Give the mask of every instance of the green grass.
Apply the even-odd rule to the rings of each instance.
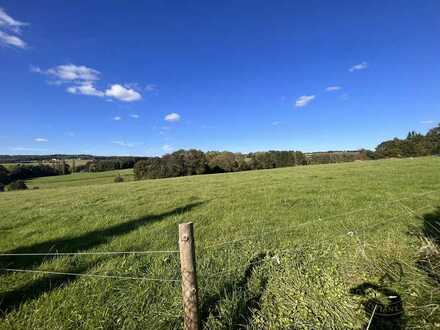
[[[440,303],[438,285],[421,266],[418,251],[422,243],[419,237],[427,227],[427,219],[439,221],[436,209],[440,204],[440,157],[427,157],[418,159],[390,160],[324,165],[130,182],[112,184],[115,173],[82,174],[33,180],[28,183],[46,189],[0,193],[0,251],[15,253],[37,252],[177,250],[177,224],[192,221],[195,227],[201,321],[204,329],[358,329],[365,326],[371,313],[362,306],[375,294],[400,295],[405,312],[394,318],[375,317],[373,327],[388,324],[390,329],[399,326],[433,328],[440,322],[435,306]],[[126,280],[15,273],[0,273],[1,329],[182,329],[180,283]],[[21,257],[0,257],[1,267],[89,274],[100,274],[168,279],[179,279],[179,262],[177,253],[155,255],[129,256]],[[425,218],[413,215],[402,204]]]
[[[50,161],[47,160],[43,161],[36,161],[20,163],[6,163],[0,164],[8,169],[12,169],[18,165],[37,165],[41,164],[48,165],[54,165],[57,163]],[[89,159],[75,159],[75,166],[79,166],[84,165],[88,162],[92,160]],[[65,159],[66,164],[67,164],[72,167],[73,163],[73,159]]]
[[[134,181],[133,169],[124,169],[122,170],[108,171],[104,172],[90,173],[76,173],[67,175],[47,177],[43,177],[30,180],[26,182],[30,189],[31,188],[35,187],[42,188],[59,188],[80,186],[95,185],[100,185],[110,183],[114,183],[114,179],[119,173],[124,179],[124,181]]]

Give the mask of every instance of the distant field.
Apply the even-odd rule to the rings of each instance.
[[[40,163],[36,162],[30,162],[26,163],[6,163],[0,164],[1,165],[8,169],[10,169],[18,165],[37,165]]]
[[[115,178],[119,173],[124,179],[124,181],[133,181],[134,177],[132,169],[125,169],[123,170],[119,170],[102,172],[92,173],[76,173],[68,175],[64,175],[38,178],[26,181],[27,185],[31,188],[35,187],[44,188],[57,188],[103,184],[113,183]]]
[[[434,328],[440,321],[440,297],[439,286],[419,252],[428,234],[440,238],[432,228],[440,224],[440,157],[374,161],[311,166],[154,180],[112,183],[114,176],[119,172],[129,181],[133,178],[131,170],[42,178],[29,181],[29,186],[40,186],[40,190],[0,193],[0,251],[7,253],[171,250],[177,250],[177,225],[191,220],[195,227],[202,329],[361,329],[366,327],[374,305],[398,299],[402,303],[393,305],[399,312],[391,316],[377,312],[370,329]],[[182,329],[180,282],[156,282],[179,278],[178,254],[170,252],[150,255],[103,255],[0,257],[1,268],[54,271],[69,273],[146,277],[151,280],[130,280],[33,273],[0,273],[0,329]]]
[[[51,165],[55,164],[55,162],[45,161],[40,162],[36,161],[32,161],[34,162],[16,163],[6,163],[0,164],[9,169],[14,167],[17,165],[37,165],[41,163],[47,165]],[[91,160],[89,159],[75,159],[75,166],[79,166],[84,165]],[[66,164],[67,164],[72,167],[73,165],[73,159],[65,159]]]

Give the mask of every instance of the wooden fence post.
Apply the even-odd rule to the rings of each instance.
[[[179,225],[179,244],[181,268],[182,284],[182,291],[184,314],[184,330],[199,330],[198,301],[197,286],[196,263],[194,237],[193,223],[184,223]]]

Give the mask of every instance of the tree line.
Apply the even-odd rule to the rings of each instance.
[[[140,160],[147,158],[145,157],[113,157],[115,158],[108,159],[96,160],[90,161],[83,165],[75,166],[75,172],[99,172],[115,170],[133,168],[135,163]]]
[[[220,152],[214,151],[204,153],[199,150],[181,150],[159,157],[154,157],[136,162],[134,166],[134,174],[136,179],[151,179],[201,174],[232,172],[293,166],[334,163],[395,157],[413,157],[440,154],[440,124],[425,135],[411,131],[405,139],[395,139],[383,142],[377,146],[375,151],[362,149],[355,151],[336,151],[309,153],[305,153],[298,151],[275,151],[259,152],[244,154],[225,151]]]
[[[380,143],[375,150],[337,151],[306,153],[299,151],[274,151],[247,153],[236,153],[225,151],[213,151],[205,152],[193,149],[189,150],[181,150],[159,157],[103,157],[84,155],[93,159],[83,165],[69,167],[63,159],[78,159],[79,155],[59,155],[37,156],[39,161],[51,159],[56,156],[60,157],[57,162],[51,165],[40,164],[36,165],[20,164],[8,169],[0,165],[0,192],[5,185],[20,180],[25,180],[37,177],[67,174],[74,172],[98,172],[130,168],[134,168],[135,179],[150,179],[214,173],[220,173],[305,165],[334,163],[373,159],[390,158],[414,157],[440,154],[440,124],[436,127],[431,129],[424,135],[413,131],[409,133],[405,139],[396,138]],[[5,161],[35,161],[34,156],[0,156]]]
[[[413,131],[408,133],[407,137],[403,139],[394,138],[394,139],[383,142],[377,146],[375,153],[375,158],[387,158],[394,157],[398,158],[407,157],[416,157],[421,156],[436,155],[440,154],[440,124],[436,127],[431,129],[424,135]]]
[[[60,163],[59,166],[43,165],[17,165],[9,169],[4,166],[0,165],[0,191],[4,191],[4,187],[14,182],[30,179],[38,177],[51,176],[65,174],[69,173],[69,166],[64,163]]]
[[[155,157],[136,162],[134,166],[134,174],[136,179],[150,179],[192,175],[215,173],[233,172],[294,166],[313,164],[331,163],[353,161],[357,159],[367,159],[367,155],[362,151],[330,152],[325,152],[308,154],[298,151],[273,151],[249,153],[245,154],[241,153],[234,153],[226,151],[219,152],[213,151],[205,153],[199,150],[192,149],[190,150],[181,150],[159,157]]]

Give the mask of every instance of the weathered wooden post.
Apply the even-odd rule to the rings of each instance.
[[[181,268],[182,284],[182,291],[184,314],[184,330],[199,330],[198,301],[197,286],[196,263],[194,237],[193,223],[184,223],[179,225],[179,244]]]

